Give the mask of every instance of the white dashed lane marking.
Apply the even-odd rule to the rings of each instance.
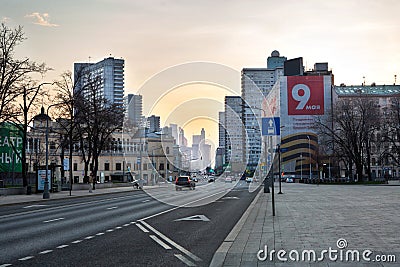
[[[20,258],[19,261],[24,261],[34,258],[34,256],[26,256],[28,257]]]
[[[43,221],[43,223],[55,222],[56,221],[64,220],[64,218],[58,218],[54,219]]]
[[[143,232],[148,233],[149,231],[140,224],[136,224],[137,227],[143,231]]]
[[[53,250],[46,250],[39,253],[40,254],[47,254],[53,252]]]
[[[149,235],[150,237],[151,238],[161,246],[165,249],[169,250],[172,248],[157,237],[158,236],[153,235]]]

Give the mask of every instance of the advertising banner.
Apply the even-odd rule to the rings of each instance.
[[[314,128],[316,116],[328,116],[328,110],[331,106],[332,99],[331,96],[331,84],[332,78],[330,75],[320,76],[311,76],[292,76],[282,77],[280,82],[281,102],[281,111],[280,115],[282,128],[281,131],[281,158],[287,172],[291,174],[296,174],[296,177],[302,177],[306,172],[310,178],[312,171],[316,171],[316,167],[318,150],[318,136]]]
[[[22,166],[21,159],[23,143],[22,132],[14,125],[10,123],[1,123],[0,126],[0,172],[22,172]]]
[[[40,191],[44,191],[44,187],[46,178],[46,170],[38,170],[37,173],[37,190]],[[47,176],[49,184],[49,190],[51,190],[51,170],[48,170],[47,172]]]
[[[288,115],[324,115],[324,85],[323,76],[288,76],[287,79],[287,97]]]

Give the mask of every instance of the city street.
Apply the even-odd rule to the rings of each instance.
[[[145,265],[150,266],[208,266],[216,250],[238,221],[257,193],[248,193],[248,184],[241,181],[237,184],[218,182],[195,186],[197,190],[188,190],[176,191],[173,185],[141,191],[135,191],[113,194],[109,194],[64,200],[57,200],[1,206],[0,211],[0,266],[72,266],[141,266]]]

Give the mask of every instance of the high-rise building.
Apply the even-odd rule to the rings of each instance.
[[[179,145],[179,141],[178,126],[177,124],[170,124],[171,132],[172,130],[172,135],[175,140],[175,145]]]
[[[245,158],[247,161],[247,165],[246,169],[251,172],[255,171],[259,163],[262,143],[261,130],[261,117],[266,116],[263,113],[263,103],[264,99],[271,90],[274,85],[283,74],[283,67],[287,57],[281,57],[278,51],[274,50],[271,55],[267,60],[267,68],[245,68],[242,70],[241,87],[243,103],[242,108],[242,119],[244,127],[243,139]]]
[[[193,135],[192,138],[192,156],[191,169],[193,170],[200,171],[198,170],[204,171],[207,167],[211,166],[211,145],[205,143],[205,131],[202,127],[200,135]]]
[[[225,142],[224,146],[225,148],[225,163],[229,163],[231,171],[235,172],[239,172],[244,170],[243,161],[244,163],[243,142],[243,128],[241,115],[242,107],[242,98],[239,96],[225,96],[225,103],[224,122],[225,138],[224,136]]]
[[[92,93],[88,90],[89,84],[93,84],[98,92],[96,92],[97,96],[106,99],[109,103],[114,104],[123,105],[124,89],[124,59],[114,59],[112,56],[96,63],[74,63],[74,78],[76,85],[75,92],[82,92],[84,97],[88,97]]]
[[[219,147],[225,147],[225,137],[226,133],[225,126],[225,112],[219,112]]]
[[[160,131],[160,117],[158,116],[153,115],[147,118],[147,119],[149,126],[149,133],[158,132]]]
[[[142,95],[129,94],[124,98],[125,112],[125,118],[130,124],[131,125],[138,128],[143,121],[142,108]]]

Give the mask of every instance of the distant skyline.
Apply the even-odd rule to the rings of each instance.
[[[136,93],[146,81],[164,69],[187,62],[200,61],[213,62],[227,66],[239,72],[245,67],[266,67],[266,60],[273,50],[278,50],[281,55],[288,58],[303,57],[306,69],[312,68],[315,62],[328,62],[335,76],[335,84],[344,83],[348,85],[367,84],[393,84],[395,74],[399,85],[400,73],[400,53],[399,46],[400,18],[397,13],[400,8],[400,1],[394,0],[371,1],[365,0],[356,0],[320,1],[316,0],[300,1],[293,0],[279,1],[260,0],[256,1],[242,1],[238,0],[226,1],[148,0],[144,1],[126,0],[97,0],[77,1],[43,0],[39,1],[17,0],[0,0],[0,20],[10,27],[23,26],[27,39],[17,50],[17,55],[48,64],[53,70],[46,75],[45,80],[55,80],[63,71],[72,70],[74,62],[99,61],[109,56],[125,59],[125,93]],[[199,131],[200,127],[185,130],[187,137]],[[228,92],[223,92],[217,95],[223,109],[223,97]],[[213,135],[213,140],[217,144],[213,130],[205,130]]]

